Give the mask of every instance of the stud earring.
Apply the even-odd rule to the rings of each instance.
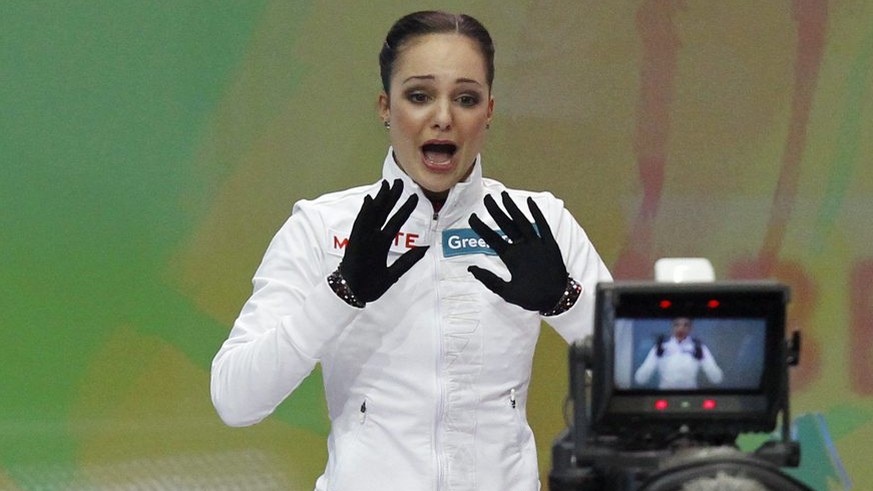
[[[383,123],[386,130],[389,130],[391,126],[390,125],[390,121],[386,120],[385,119],[384,123]]]

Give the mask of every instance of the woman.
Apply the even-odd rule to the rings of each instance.
[[[212,399],[220,415],[228,425],[245,426],[263,420],[321,362],[331,425],[327,468],[316,484],[316,490],[533,490],[539,488],[536,449],[525,414],[532,359],[542,317],[570,342],[591,332],[594,285],[611,277],[585,234],[560,201],[550,194],[506,189],[500,182],[483,178],[480,152],[492,117],[493,45],[486,29],[470,16],[420,11],[398,20],[389,32],[380,55],[383,89],[378,108],[391,140],[381,182],[298,202],[268,249],[253,281],[254,290],[212,365]],[[524,201],[530,218],[515,203]]]

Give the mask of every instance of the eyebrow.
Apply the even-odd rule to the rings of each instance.
[[[415,76],[411,76],[406,79],[401,83],[405,84],[414,80],[434,80],[437,78],[433,75],[417,75]],[[465,78],[459,78],[454,81],[457,83],[470,83],[478,85],[483,85],[478,81],[473,79]]]

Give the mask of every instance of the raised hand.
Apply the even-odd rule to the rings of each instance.
[[[391,218],[387,217],[402,195],[403,183],[398,179],[389,187],[388,180],[383,180],[381,187],[375,197],[366,196],[352,228],[339,269],[340,273],[357,299],[364,303],[373,301],[379,298],[408,270],[423,257],[428,247],[415,247],[406,252],[391,265],[387,267],[387,257],[391,244],[403,225],[417,205],[418,196],[413,193]]]
[[[536,225],[536,230],[504,190],[501,197],[508,214],[504,213],[490,195],[486,195],[484,202],[487,210],[508,239],[502,237],[482,222],[474,212],[468,220],[471,227],[498,255],[506,265],[512,278],[506,282],[491,271],[472,265],[467,269],[490,290],[507,301],[528,310],[546,312],[554,308],[563,296],[569,278],[560,250],[542,213],[531,197],[527,198],[527,204]]]

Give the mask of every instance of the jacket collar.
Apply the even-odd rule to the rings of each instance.
[[[450,189],[447,199],[438,215],[438,220],[441,228],[448,226],[460,226],[457,221],[462,220],[465,227],[470,215],[479,207],[484,197],[484,189],[482,180],[481,155],[477,155],[472,171],[467,179],[458,183]],[[428,220],[432,219],[433,209],[429,201],[425,196],[421,187],[416,183],[402,170],[393,157],[393,148],[389,147],[383,166],[383,177],[390,182],[398,178],[403,181],[404,187],[401,203],[410,195],[414,193],[419,196],[419,203],[413,215],[425,215]]]

